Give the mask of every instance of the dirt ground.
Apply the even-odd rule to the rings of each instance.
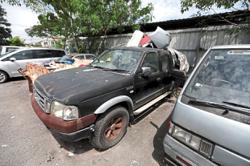
[[[33,111],[30,102],[30,97],[26,80],[22,79],[15,79],[9,82],[0,85],[0,166],[16,166],[25,165],[29,166],[42,165],[48,165],[59,166],[63,165],[70,166],[72,165],[91,166],[149,166],[166,165],[164,161],[164,155],[162,142],[166,132],[166,124],[165,122],[173,107],[173,102],[165,101],[163,102],[151,113],[134,125],[129,128],[127,134],[119,144],[108,150],[100,152],[92,148],[87,139],[76,143],[66,143],[53,136],[38,118]]]

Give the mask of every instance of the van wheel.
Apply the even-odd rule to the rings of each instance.
[[[102,115],[97,121],[95,125],[95,131],[91,140],[92,144],[96,149],[105,150],[115,145],[120,142],[120,141],[126,133],[128,124],[129,122],[129,117],[128,110],[127,110],[123,107],[114,107],[105,114]]]
[[[0,71],[0,83],[3,83],[7,81],[8,77],[7,73],[3,71]]]

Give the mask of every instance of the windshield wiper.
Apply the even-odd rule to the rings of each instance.
[[[129,72],[127,70],[121,69],[114,69],[106,68],[105,70],[113,71],[120,72]]]
[[[89,65],[92,67],[102,69],[106,71],[110,71],[123,72],[129,72],[127,70],[121,69],[116,69],[106,68],[101,66]]]
[[[243,108],[248,109],[250,109],[250,106],[248,106],[236,103],[227,101],[223,101],[222,103],[223,103],[234,106]]]
[[[89,65],[92,67],[100,69],[108,69],[106,68],[101,66]]]
[[[227,111],[233,111],[235,112],[244,114],[250,116],[250,109],[244,108],[245,109],[240,109],[234,106],[231,106],[226,103],[225,104],[212,102],[203,100],[199,100],[195,99],[194,100],[190,100],[189,102],[195,104],[202,105],[210,107],[225,109]]]

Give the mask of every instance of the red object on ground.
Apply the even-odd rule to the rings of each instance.
[[[151,38],[147,35],[144,35],[144,36],[141,40],[139,45],[143,47],[145,45],[149,44],[151,42]]]
[[[87,65],[82,64],[78,67],[85,67]]]

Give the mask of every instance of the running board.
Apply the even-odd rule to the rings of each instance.
[[[170,93],[171,95],[171,92],[167,92],[162,95],[156,98],[143,106],[138,109],[134,111],[134,115],[137,115],[143,112],[158,102],[169,95]]]

